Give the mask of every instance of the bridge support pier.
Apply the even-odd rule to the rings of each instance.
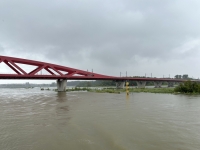
[[[154,81],[154,84],[155,88],[161,88],[162,82],[163,81]]]
[[[170,82],[169,80],[168,85],[168,87],[174,87],[174,82]]]
[[[119,89],[123,89],[125,84],[125,81],[116,81],[116,88]]]
[[[66,79],[58,79],[57,82],[57,90],[58,92],[62,92],[66,91],[67,81]]]
[[[145,88],[146,82],[147,81],[136,81],[138,89],[139,88]]]

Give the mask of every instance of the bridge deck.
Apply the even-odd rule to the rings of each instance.
[[[17,76],[14,74],[0,74],[0,79],[29,79],[48,80],[62,79],[73,80],[120,80],[118,81],[122,80],[143,81],[167,81],[182,82],[187,80],[181,79],[165,78],[143,78],[127,77],[116,77],[112,76],[102,77],[95,77],[79,76],[67,76],[49,75],[31,75],[33,76],[27,75],[17,75]]]
[[[5,56],[0,56],[0,63],[4,63],[5,64],[17,74],[2,74],[0,69],[0,79],[38,79],[53,80],[57,79],[78,80],[119,80],[117,81],[124,80],[147,81],[167,81],[182,82],[187,80],[182,79],[162,78],[155,78],[125,77],[117,77],[104,75],[86,71],[81,70],[59,65],[43,62],[18,58],[11,57]],[[36,67],[36,68],[29,72],[25,70],[23,70],[19,65],[21,64],[26,65],[30,65]],[[44,70],[50,74],[51,75],[39,75],[40,70],[41,71]],[[194,81],[198,81],[199,83],[199,80],[192,80]]]

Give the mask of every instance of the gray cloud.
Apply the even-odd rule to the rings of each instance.
[[[0,52],[2,52],[3,54],[4,50],[3,45],[2,47],[0,44]]]
[[[30,59],[36,59],[83,69],[93,68],[100,73],[116,75],[121,71],[131,70],[131,74],[144,74],[146,70],[154,72],[160,76],[160,71],[167,75],[170,70],[166,71],[162,66],[171,69],[174,74],[182,71],[179,64],[185,65],[191,59],[196,60],[195,58],[200,56],[198,51],[200,47],[199,43],[200,37],[200,31],[199,27],[200,23],[199,16],[200,12],[199,8],[200,2],[193,0],[189,1],[185,0],[169,1],[142,0],[138,1],[134,0],[113,0],[103,2],[99,0],[91,0],[83,1],[79,0],[67,1],[62,0],[58,1],[28,1],[22,0],[16,1],[0,1],[0,45],[6,45],[7,54],[11,54],[12,56],[23,57]],[[194,71],[187,70],[197,76],[199,74]]]

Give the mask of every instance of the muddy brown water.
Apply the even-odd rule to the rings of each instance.
[[[0,150],[77,150],[200,150],[200,96],[193,96],[166,94],[138,93],[134,93],[127,97],[125,93],[119,94],[96,93],[84,92],[59,93],[52,91],[41,91],[37,88],[33,89],[0,89]]]

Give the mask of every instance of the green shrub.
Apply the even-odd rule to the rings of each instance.
[[[187,81],[183,83],[182,83],[174,89],[175,92],[186,93],[200,93],[200,84],[196,82],[192,82],[189,80]]]

